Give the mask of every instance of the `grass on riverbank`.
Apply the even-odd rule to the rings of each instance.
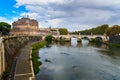
[[[40,42],[37,43],[32,45],[32,60],[34,72],[36,75],[39,71],[39,66],[43,63],[40,61],[39,60],[40,57],[38,57],[38,50],[46,45],[46,42],[44,41]]]
[[[111,48],[120,48],[120,44],[109,43],[108,46]]]

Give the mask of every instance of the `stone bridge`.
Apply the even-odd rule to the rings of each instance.
[[[52,35],[54,39],[60,40],[60,38],[64,38],[63,39],[68,41],[72,39],[70,38],[77,38],[77,40],[78,42],[82,40],[83,38],[87,38],[90,42],[91,41],[94,39],[99,39],[103,42],[109,41],[108,40],[106,36],[107,35],[79,35],[81,34],[77,35],[71,35],[67,34],[69,35]]]

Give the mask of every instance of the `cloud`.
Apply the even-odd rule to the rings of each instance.
[[[48,5],[50,3],[54,3],[63,4],[72,2],[74,0],[16,0],[17,4],[15,5],[18,7],[24,5]]]
[[[23,17],[29,17],[33,19],[36,19],[38,15],[37,13],[29,13],[23,12],[25,13],[21,13],[20,16]]]
[[[26,12],[25,12],[19,15],[21,16],[24,16],[29,15],[31,19],[32,18],[36,19],[40,22],[41,26],[48,26],[48,27],[52,25],[54,27],[65,27],[69,29],[70,30],[76,29],[76,30],[80,29],[80,30],[89,28],[98,26],[99,25],[105,24],[107,23],[111,25],[112,24],[116,24],[120,23],[120,19],[119,21],[120,15],[119,17],[120,9],[120,0],[114,0],[116,1],[110,0],[16,0],[16,2],[17,2],[15,6],[18,8],[21,6],[25,6],[26,10],[28,10],[27,14]]]
[[[56,26],[57,28],[58,25],[62,25],[60,24],[65,22],[64,21],[63,19],[51,19],[53,20],[48,20],[48,22],[50,25],[55,27]]]
[[[10,24],[11,24],[11,21],[4,17],[0,16],[0,22],[6,22]]]

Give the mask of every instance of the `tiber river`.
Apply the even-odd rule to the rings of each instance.
[[[74,38],[73,37],[71,42],[61,43],[63,44],[57,43],[53,43],[50,47],[46,47],[39,50],[39,52],[40,60],[41,60],[43,64],[40,66],[40,70],[39,72],[36,76],[36,80],[120,80],[120,51],[119,49],[113,50],[114,49],[110,49],[105,45],[97,45],[89,43],[87,40],[82,40],[82,43],[77,43],[77,40]],[[47,62],[46,60],[47,58]]]

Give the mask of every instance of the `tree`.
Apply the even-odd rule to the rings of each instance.
[[[100,35],[103,35],[105,32],[106,34],[106,32],[109,27],[109,25],[108,24],[104,24],[104,25],[99,26],[96,28],[95,29],[93,33]]]
[[[68,34],[68,30],[65,28],[60,28],[59,31],[61,35],[67,35]]]
[[[10,31],[11,27],[11,25],[5,22],[0,22],[0,34],[3,35],[8,35]]]
[[[52,43],[52,35],[49,35],[45,37],[45,41],[48,43]]]
[[[120,26],[116,25],[113,26],[107,29],[107,32],[106,32],[108,36],[112,36],[120,34]]]
[[[95,28],[84,30],[83,31],[73,32],[76,34],[80,33],[84,35],[90,35],[92,33],[96,35],[103,35],[105,32],[106,34],[106,32],[109,27],[109,25],[108,24],[104,24],[104,25],[99,26]]]

